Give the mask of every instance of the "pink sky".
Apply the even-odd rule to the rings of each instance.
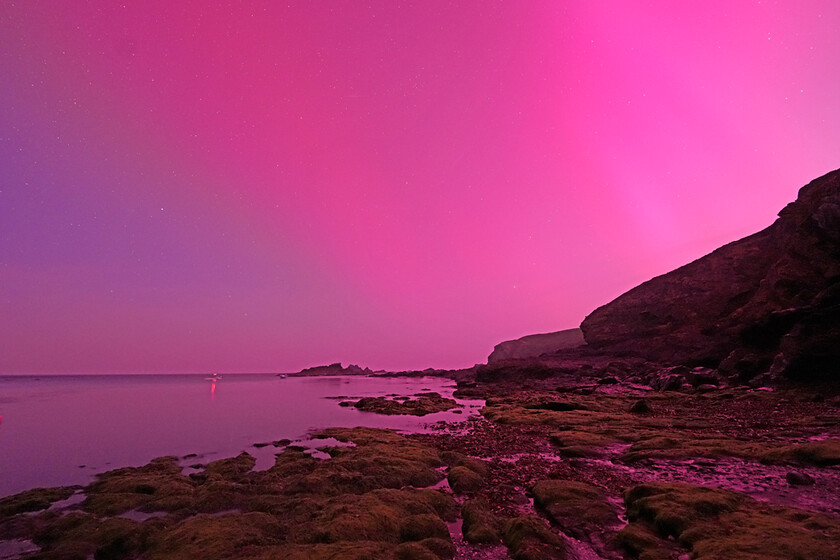
[[[767,226],[804,183],[840,166],[840,5],[835,0],[802,2],[428,2],[239,2],[213,7],[203,2],[31,1],[0,4],[0,372],[288,371],[335,361],[391,369],[468,366],[483,360],[501,340],[577,326],[587,313],[639,283]]]

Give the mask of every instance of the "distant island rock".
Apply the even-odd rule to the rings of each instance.
[[[333,364],[303,368],[300,372],[289,374],[293,376],[324,376],[347,375],[369,375],[375,373],[369,368],[363,368],[357,365],[351,364],[344,368],[340,362],[337,362]]]
[[[840,169],[812,181],[800,190],[796,201],[787,205],[773,224],[760,232],[726,245],[691,263],[642,284],[592,312],[580,325],[588,347],[606,352],[633,355],[657,362],[714,368],[745,381],[763,373],[767,378],[813,379],[837,377],[837,365],[840,361]]]
[[[552,353],[562,350],[578,347],[585,344],[582,329],[574,328],[556,332],[530,335],[497,344],[488,358],[488,364],[507,360],[518,359],[534,358],[546,353]]]

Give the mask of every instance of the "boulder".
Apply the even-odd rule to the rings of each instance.
[[[789,471],[791,472],[786,473],[786,480],[789,484],[793,486],[798,486],[811,485],[815,484],[815,479],[807,473],[798,472],[794,471]]]
[[[629,409],[631,413],[638,414],[648,414],[652,412],[652,410],[648,402],[644,399],[640,399],[633,403]]]

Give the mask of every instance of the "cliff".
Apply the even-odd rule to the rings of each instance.
[[[629,354],[660,362],[715,367],[746,379],[760,373],[800,378],[837,375],[837,365],[840,361],[840,169],[811,182],[800,190],[796,201],[786,206],[772,225],[758,233],[724,246],[689,264],[646,282],[592,312],[580,325],[586,342],[595,349]]]
[[[488,364],[511,359],[521,359],[537,357],[545,353],[551,353],[566,349],[577,347],[585,344],[580,328],[575,328],[549,333],[529,335],[518,339],[507,341],[497,344],[488,358]]]

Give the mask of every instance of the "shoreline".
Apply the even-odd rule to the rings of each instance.
[[[87,487],[84,500],[62,508],[26,511],[74,496],[78,489],[30,493],[0,500],[0,541],[31,543],[47,555],[73,544],[101,557],[117,540],[130,552],[154,558],[165,545],[169,559],[212,553],[219,558],[257,557],[324,558],[337,554],[347,558],[501,558],[539,552],[546,558],[677,558],[716,547],[742,558],[747,542],[772,559],[777,550],[800,549],[804,558],[832,558],[840,524],[840,397],[805,388],[727,387],[665,391],[607,377],[535,376],[525,369],[523,375],[505,382],[460,381],[455,396],[487,399],[481,415],[437,426],[427,433],[399,434],[391,430],[344,428],[319,430],[313,437],[334,438],[318,460],[290,441],[276,456],[276,462],[265,470],[253,470],[256,460],[246,453],[202,465],[187,476],[162,457],[143,467],[112,470]],[[733,518],[759,520],[768,534],[759,540],[747,523],[736,540],[717,533],[688,538],[710,524],[729,528]],[[68,516],[84,526],[86,537],[56,528]],[[206,535],[205,551],[193,548],[187,536],[193,533]],[[249,545],[232,549],[220,539],[236,541],[247,534]],[[676,515],[673,527],[656,520]],[[104,526],[121,536],[103,538]]]

